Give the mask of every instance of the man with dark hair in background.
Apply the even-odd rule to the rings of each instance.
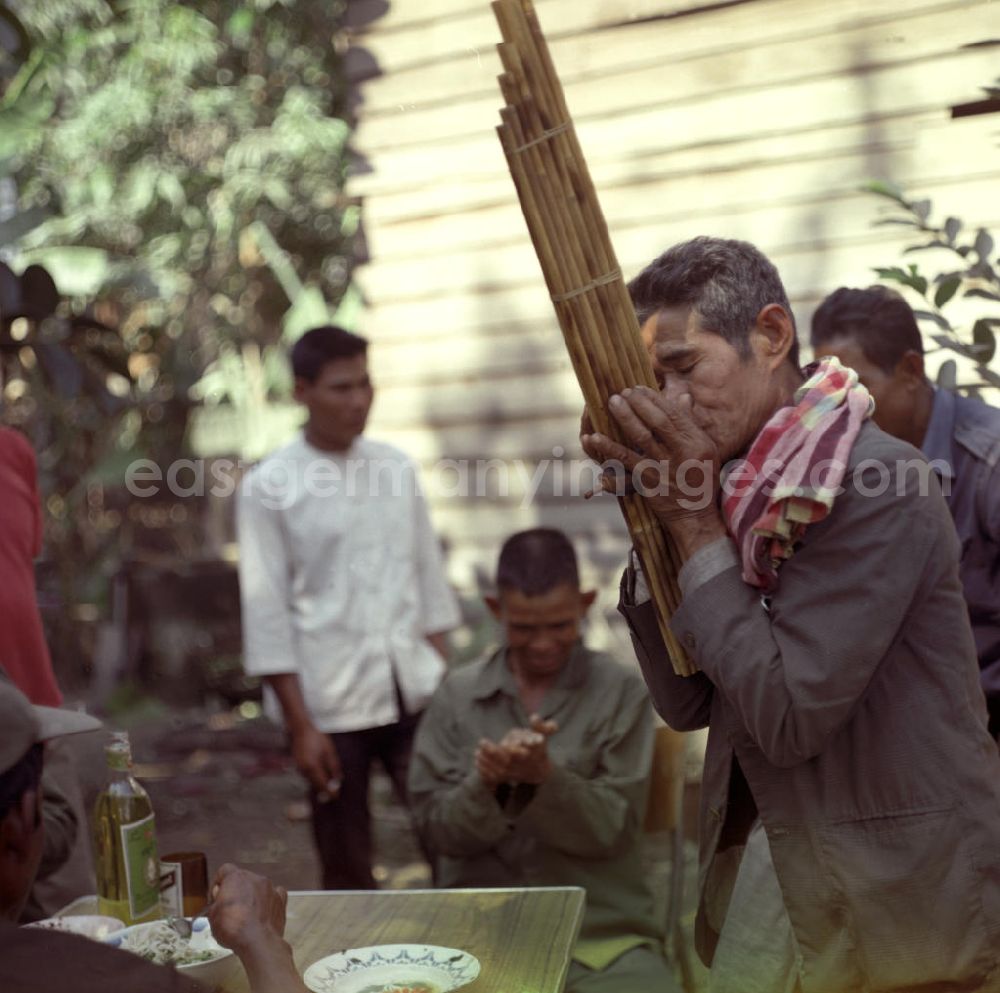
[[[435,695],[418,729],[409,781],[418,828],[436,860],[437,883],[446,887],[535,886],[579,885],[587,890],[586,912],[566,983],[567,993],[663,993],[677,987],[659,948],[662,932],[654,919],[652,894],[644,877],[640,841],[653,748],[653,716],[640,678],[610,658],[583,647],[580,626],[596,595],[580,589],[575,552],[565,534],[542,527],[510,536],[499,554],[496,595],[485,599],[503,629],[504,646],[484,659],[451,672]]]
[[[371,762],[378,758],[404,800],[406,774],[416,721],[443,676],[447,632],[460,622],[458,606],[444,576],[441,556],[412,461],[401,451],[363,436],[374,393],[367,366],[367,340],[340,328],[325,325],[305,333],[291,349],[296,398],[308,412],[303,434],[259,464],[246,478],[239,497],[240,576],[246,672],[265,678],[267,711],[284,719],[297,767],[309,784],[315,841],[322,862],[322,885],[329,889],[374,889],[368,789]]]
[[[913,311],[903,297],[891,289],[877,285],[862,289],[841,287],[825,299],[812,317],[811,340],[817,358],[834,355],[845,365],[854,369],[875,400],[874,421],[885,431],[921,449],[944,482],[945,495],[961,542],[960,573],[978,655],[981,681],[989,708],[991,734],[1000,737],[1000,409],[932,385],[925,374],[923,342]]]

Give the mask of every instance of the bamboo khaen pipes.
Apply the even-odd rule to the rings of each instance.
[[[635,384],[655,385],[654,375],[608,233],[607,226],[565,102],[562,88],[530,0],[494,0],[492,6],[504,40],[498,47],[504,73],[498,78],[505,105],[498,131],[526,222],[581,389],[597,431],[624,442],[607,409],[607,401],[612,394]],[[681,563],[676,547],[638,494],[618,498],[650,590],[663,638],[675,672],[687,676],[696,670],[667,625],[681,600],[677,577]]]

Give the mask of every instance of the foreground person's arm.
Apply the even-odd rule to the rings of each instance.
[[[240,959],[248,977],[252,993],[306,993],[307,989],[295,966],[291,948],[283,936],[287,893],[283,888],[274,886],[268,879],[226,863],[218,870],[213,887],[213,899],[207,912],[214,936],[219,943],[233,950]]]

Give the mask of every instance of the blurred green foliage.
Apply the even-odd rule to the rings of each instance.
[[[133,518],[106,507],[102,495],[109,484],[121,483],[129,460],[148,457],[164,465],[186,453],[192,410],[206,404],[242,412],[242,429],[228,442],[234,455],[259,439],[269,403],[287,399],[291,385],[282,360],[283,345],[344,301],[354,260],[359,211],[342,193],[347,164],[347,95],[341,71],[341,20],[347,0],[188,0],[0,0],[0,255],[17,274],[33,263],[51,272],[62,300],[57,315],[11,336],[11,322],[0,312],[2,419],[27,431],[38,451],[50,554],[63,573],[59,597],[66,606],[101,600],[105,577],[128,552]],[[79,376],[89,343],[115,357],[106,381]]]
[[[896,225],[912,229],[918,238],[904,250],[907,255],[918,253],[927,261],[880,267],[874,270],[880,279],[912,291],[922,302],[913,312],[938,348],[951,351],[971,363],[974,379],[959,379],[958,362],[949,358],[940,366],[937,379],[939,386],[977,396],[983,389],[1000,387],[1000,375],[990,367],[997,353],[997,335],[1000,331],[1000,260],[993,235],[982,226],[968,226],[962,219],[952,216],[941,222],[932,220],[933,205],[929,199],[910,199],[899,186],[876,180],[866,186],[865,190],[883,199],[890,206],[876,225]],[[955,304],[965,301],[961,316],[955,316]]]

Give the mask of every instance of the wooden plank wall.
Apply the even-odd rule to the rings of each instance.
[[[625,271],[630,275],[671,243],[702,233],[753,240],[779,265],[804,333],[816,302],[837,285],[871,283],[871,266],[898,261],[899,231],[871,226],[879,205],[857,187],[870,178],[890,178],[934,200],[935,208],[986,223],[999,221],[1000,116],[950,121],[949,107],[981,97],[980,86],[997,77],[1000,48],[980,44],[1000,35],[1000,7],[992,0],[755,0],[724,3],[639,0],[536,0]],[[370,260],[357,275],[368,304],[364,329],[373,341],[372,363],[380,388],[371,433],[397,443],[425,464],[437,527],[448,541],[453,579],[471,589],[477,568],[490,572],[498,540],[516,528],[547,522],[573,532],[597,580],[610,584],[624,549],[617,509],[611,500],[584,502],[559,492],[553,475],[532,502],[524,495],[541,459],[581,457],[576,439],[580,400],[498,144],[497,33],[487,0],[392,0],[354,0],[349,7],[354,36],[346,59],[356,95],[358,165],[348,191],[361,198]],[[454,497],[456,470],[442,467],[441,459],[524,460],[509,465],[506,496],[494,472],[491,497]]]

